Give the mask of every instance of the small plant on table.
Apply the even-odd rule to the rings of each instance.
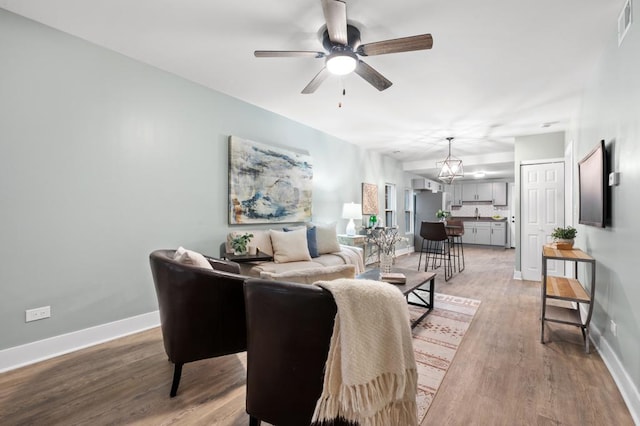
[[[441,220],[447,220],[445,219],[451,215],[452,214],[448,211],[444,211],[441,209],[439,209],[436,213],[437,218]]]
[[[247,245],[253,236],[253,234],[245,233],[246,234],[236,236],[230,240],[230,244],[234,251],[234,254],[246,254],[248,250]]]
[[[573,248],[574,241],[577,231],[574,227],[569,226],[565,228],[559,227],[555,228],[551,234],[554,239],[556,243],[557,248],[563,250],[569,250]]]

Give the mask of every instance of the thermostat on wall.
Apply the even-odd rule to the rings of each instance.
[[[609,186],[617,186],[619,183],[619,172],[611,172],[609,175]]]

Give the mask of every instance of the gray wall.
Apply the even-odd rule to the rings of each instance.
[[[314,221],[338,221],[338,232],[343,232],[347,221],[340,219],[343,202],[360,200],[361,182],[378,183],[382,196],[385,182],[397,183],[399,196],[408,179],[395,160],[372,153],[300,124],[0,9],[0,198],[3,204],[0,213],[0,349],[6,348],[157,310],[147,256],[153,249],[183,246],[214,255],[229,229],[227,222],[227,137],[231,135],[308,152],[314,160]],[[53,318],[25,324],[24,309],[50,305]],[[402,201],[398,196],[400,226]]]
[[[612,188],[611,222],[605,229],[579,225],[576,245],[584,249],[597,260],[596,282],[597,286],[595,309],[592,323],[600,332],[619,360],[637,390],[640,386],[640,318],[638,307],[640,300],[640,286],[638,280],[638,262],[640,234],[640,155],[640,14],[637,6],[634,10],[634,22],[622,45],[618,47],[614,24],[608,45],[595,76],[583,97],[582,107],[571,136],[575,143],[574,153],[577,161],[587,154],[600,140],[604,139],[611,158],[612,169],[621,173],[620,185]],[[617,322],[617,337],[613,336],[609,327],[610,320]],[[577,191],[574,195],[577,204]]]
[[[523,162],[528,161],[564,158],[565,132],[550,133],[535,135],[516,137],[514,150],[515,180],[515,190],[513,202],[514,203],[516,220],[515,233],[516,238],[515,271],[521,271],[521,212],[520,195],[521,183],[520,166]]]

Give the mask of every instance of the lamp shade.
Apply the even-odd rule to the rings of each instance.
[[[359,219],[363,216],[361,212],[362,208],[361,204],[351,203],[345,203],[343,206],[342,218],[350,220],[346,228],[346,234],[350,236],[354,236],[356,232],[355,226],[354,219]]]
[[[362,208],[361,204],[351,203],[346,203],[343,205],[342,218],[345,219],[359,219],[363,216],[361,212]]]

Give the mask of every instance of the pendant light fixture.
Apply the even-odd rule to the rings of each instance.
[[[435,164],[440,170],[438,177],[440,180],[448,184],[451,184],[455,178],[459,178],[464,176],[462,160],[456,158],[451,155],[451,143],[454,138],[452,137],[447,137],[448,142],[449,146],[448,157],[444,160]]]

